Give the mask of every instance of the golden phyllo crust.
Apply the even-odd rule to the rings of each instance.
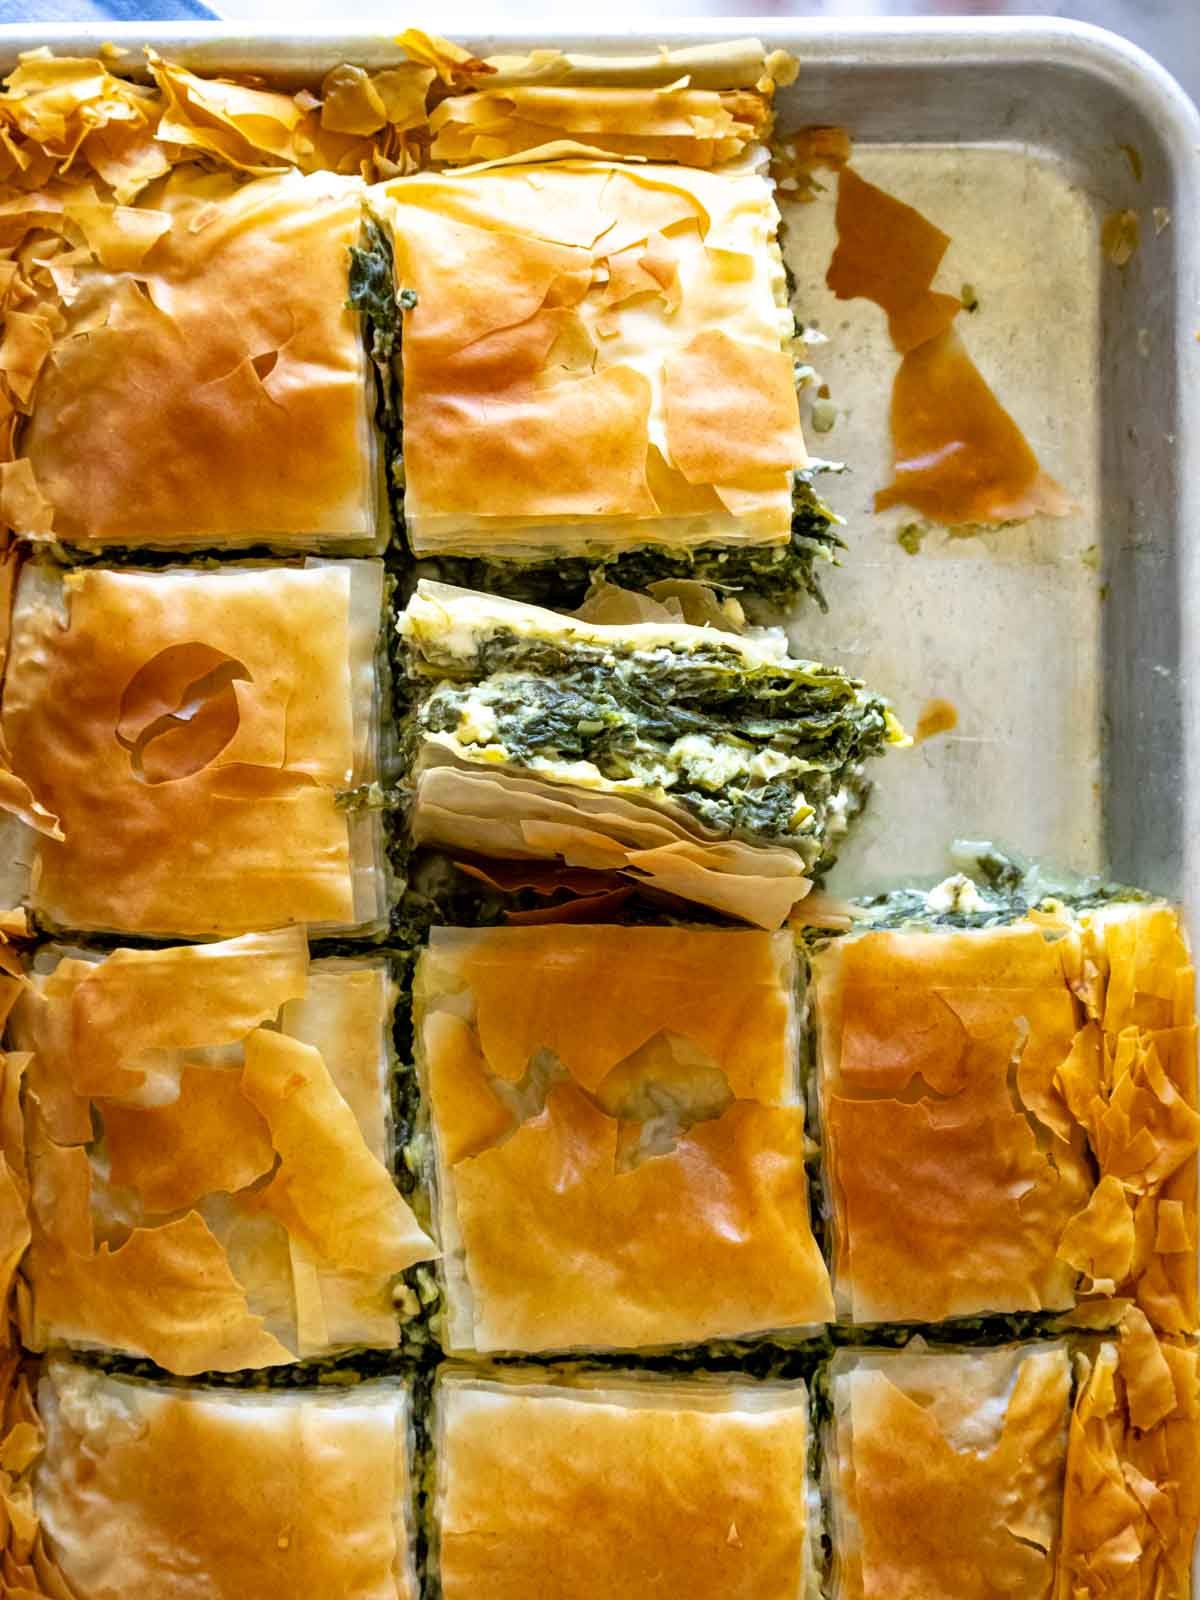
[[[1077,1395],[1071,1424],[1056,1600],[1189,1600],[1192,1558],[1200,1515],[1200,1356],[1194,1346],[1157,1339],[1141,1311],[1130,1307],[1123,1320],[1118,1340],[1097,1344],[1077,1357]]]
[[[832,1313],[828,1276],[809,1224],[803,1105],[798,1083],[793,951],[790,936],[663,927],[554,927],[434,931],[416,981],[418,1055],[433,1126],[448,1301],[447,1338],[453,1350],[517,1351],[654,1347],[818,1325]]]
[[[833,943],[815,961],[826,1171],[833,1204],[835,1283],[841,1315],[855,1322],[931,1321],[983,1313],[1069,1308],[1074,1302],[1075,1272],[1057,1256],[1064,1231],[1091,1191],[1081,1135],[1074,1128],[1053,1077],[1071,1049],[1078,1021],[1057,948],[1035,927],[987,931],[876,933]]]
[[[1200,1142],[1192,992],[1195,978],[1177,914],[1165,905],[1129,903],[1073,917],[1064,910],[993,929],[869,933],[829,945],[814,961],[827,1184],[833,1211],[834,1282],[840,1316],[855,1322],[928,1321],[1001,1312],[1075,1309],[1077,1322],[1112,1325],[1131,1301],[1167,1334],[1195,1331],[1196,1153]]]
[[[451,164],[486,162],[536,151],[546,155],[599,153],[710,168],[737,158],[751,142],[762,140],[770,129],[770,103],[754,90],[726,92],[693,87],[684,79],[658,88],[521,85],[444,99],[433,111],[430,121],[433,161]]]
[[[408,1389],[400,1381],[381,1381],[349,1389],[240,1393],[160,1385],[101,1374],[62,1360],[53,1360],[38,1385],[38,1405],[45,1429],[45,1449],[33,1475],[32,1511],[40,1520],[46,1588],[32,1593],[78,1600],[174,1600],[189,1591],[208,1600],[272,1600],[305,1593],[355,1600],[413,1600],[417,1592],[413,1546]]]
[[[355,179],[293,173],[238,185],[233,176],[182,167],[136,209],[98,200],[89,190],[52,196],[50,222],[79,243],[59,273],[69,294],[28,314],[44,321],[51,336],[17,443],[46,506],[14,531],[84,545],[227,548],[253,544],[362,551],[383,547],[387,533],[372,420],[373,396],[359,315],[347,307],[349,248],[361,238],[363,184]]]
[[[416,293],[403,334],[404,508],[409,540],[416,553],[490,554],[516,558],[661,546],[783,543],[791,533],[791,472],[806,463],[788,342],[793,331],[776,234],[778,217],[767,178],[752,165],[717,172],[592,160],[414,175],[372,191],[371,202],[393,237],[397,288]]]
[[[121,950],[91,960],[53,951],[43,956],[13,1014],[9,1032],[23,1066],[11,1159],[29,1191],[30,1246],[22,1264],[21,1322],[25,1343],[34,1350],[64,1344],[144,1357],[177,1374],[271,1366],[356,1346],[395,1347],[400,1337],[392,1290],[399,1273],[436,1252],[390,1177],[390,1029],[395,990],[382,959],[310,963],[303,933],[289,930],[210,944],[151,950]]]
[[[1078,943],[1064,945],[1073,988],[1081,1003],[1082,1026],[1058,1075],[1067,1103],[1084,1130],[1100,1178],[1087,1211],[1072,1228],[1063,1253],[1080,1272],[1089,1295],[1134,1302],[1157,1329],[1170,1334],[1194,1333],[1197,1328],[1197,1150],[1200,1146],[1200,1113],[1197,1109],[1195,971],[1179,916],[1173,907],[1153,904],[1105,907],[1082,918]]]
[[[529,1600],[607,1600],[617,1594],[636,1600],[685,1595],[694,1600],[759,1600],[808,1594],[818,1530],[810,1521],[807,1470],[809,1442],[808,1398],[803,1384],[757,1384],[745,1379],[671,1381],[619,1372],[586,1376],[572,1384],[540,1381],[536,1369],[512,1369],[497,1382],[450,1370],[439,1377],[435,1403],[435,1443],[438,1465],[433,1508],[444,1600]]]
[[[200,938],[296,924],[348,931],[379,924],[386,904],[378,813],[340,810],[337,795],[376,778],[376,649],[382,609],[383,570],[373,562],[155,572],[27,567],[19,584],[3,704],[3,727],[16,772],[61,819],[62,840],[39,835],[30,902],[43,921],[62,928]]]
[[[919,1348],[889,1353],[841,1351],[831,1369],[832,1422],[827,1432],[827,1471],[831,1491],[834,1600],[990,1600],[999,1593],[1014,1600],[1049,1600],[1053,1586],[1067,1439],[1070,1369],[1066,1344],[931,1353]]]

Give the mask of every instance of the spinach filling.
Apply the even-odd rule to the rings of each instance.
[[[786,610],[802,597],[809,597],[824,611],[827,606],[818,568],[837,564],[845,542],[837,532],[838,519],[815,492],[809,472],[795,474],[791,539],[782,545],[734,546],[711,545],[679,550],[646,547],[603,557],[572,556],[533,561],[440,557],[426,563],[427,574],[458,586],[487,591],[526,602],[571,609],[581,604],[592,582],[601,581],[636,590],[666,579],[693,579],[713,585],[773,610]]]
[[[383,443],[386,466],[386,483],[393,531],[403,528],[403,422],[399,395],[401,376],[402,313],[416,304],[415,291],[395,289],[393,248],[385,228],[373,217],[366,218],[361,245],[350,247],[347,305],[362,316],[367,347],[375,372],[376,396],[375,422]]]
[[[862,765],[894,736],[886,704],[839,670],[812,663],[779,660],[748,665],[734,650],[715,641],[689,652],[664,648],[617,653],[598,644],[497,632],[481,640],[473,661],[453,663],[469,682],[442,681],[419,698],[408,732],[410,758],[425,734],[453,735],[468,753],[492,752],[491,758],[532,770],[587,762],[593,776],[669,798],[720,835],[787,844],[814,870],[830,863],[833,843],[863,804],[867,788]],[[437,667],[446,666],[433,639],[427,647]]]
[[[951,845],[950,858],[956,869],[970,879],[973,891],[969,910],[955,905],[939,910],[931,906],[926,890],[907,886],[858,900],[863,916],[856,923],[856,931],[898,930],[907,928],[954,929],[986,929],[1017,922],[1033,911],[1056,902],[1077,914],[1114,904],[1151,902],[1155,897],[1143,891],[1098,877],[1086,877],[1049,871],[991,843],[959,840]],[[812,937],[818,944],[830,936],[819,932]]]

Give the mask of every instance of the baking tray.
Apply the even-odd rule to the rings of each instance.
[[[958,728],[884,764],[872,805],[839,866],[833,885],[848,892],[943,874],[952,837],[987,838],[1068,870],[1112,875],[1200,905],[1200,707],[1194,676],[1200,576],[1200,116],[1168,74],[1128,42],[1081,23],[1026,19],[838,23],[740,19],[582,33],[535,27],[461,36],[479,54],[546,43],[591,50],[755,35],[800,57],[800,78],[777,97],[779,129],[838,122],[853,133],[859,170],[917,206],[953,238],[936,286],[976,288],[979,310],[958,320],[974,357],[1051,471],[1079,502],[1074,515],[959,538],[931,530],[913,557],[895,539],[912,512],[871,513],[872,492],[887,479],[887,399],[896,360],[875,305],[834,300],[823,281],[833,242],[832,191],[813,204],[785,206],[797,313],[829,336],[812,354],[839,408],[834,430],[809,443],[852,469],[822,486],[848,524],[845,566],[828,578],[829,614],[806,607],[790,624],[796,648],[844,663],[890,694],[910,724],[929,697],[949,698],[958,711]],[[37,43],[82,54],[108,39],[135,52],[145,42],[205,72],[255,72],[293,88],[346,58],[373,67],[396,56],[391,36],[318,29],[297,36],[216,25],[133,23],[96,26],[0,26],[0,67]],[[1140,245],[1124,268],[1105,259],[1099,237],[1104,216],[1128,208],[1140,216]]]
[[[834,430],[809,442],[853,469],[822,487],[848,523],[845,567],[828,577],[829,614],[806,607],[789,623],[795,647],[845,663],[891,694],[908,722],[935,695],[956,704],[957,729],[883,763],[872,805],[838,868],[834,885],[848,891],[941,876],[952,837],[989,838],[1078,873],[1103,872],[1200,906],[1200,706],[1195,671],[1200,616],[1200,115],[1166,72],[1125,40],[1083,24],[1039,19],[838,22],[735,19],[582,33],[535,26],[482,35],[437,22],[480,54],[552,43],[571,49],[614,49],[755,35],[801,58],[800,79],[777,97],[780,130],[837,122],[853,132],[858,169],[916,206],[953,238],[937,287],[974,286],[981,308],[959,320],[973,356],[1050,470],[1080,503],[1073,516],[959,538],[932,530],[913,556],[895,538],[911,512],[871,513],[872,492],[886,480],[888,395],[896,361],[877,307],[834,301],[823,282],[833,240],[831,195],[785,209],[798,314],[829,337],[812,354],[840,412]],[[287,88],[311,81],[342,59],[381,67],[397,54],[390,36],[316,28],[301,35],[147,22],[88,27],[0,25],[0,69],[10,70],[19,51],[45,43],[61,53],[91,53],[107,39],[136,51],[145,42],[201,72],[256,72]],[[1104,259],[1101,220],[1118,209],[1138,212],[1142,242],[1123,268]],[[11,827],[0,818],[0,881],[9,877]]]

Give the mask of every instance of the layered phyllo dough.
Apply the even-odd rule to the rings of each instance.
[[[832,1565],[830,1594],[837,1600],[991,1600],[999,1594],[1015,1600],[1050,1600],[1054,1587],[1066,1457],[1071,1376],[1068,1349],[1064,1343],[930,1352],[918,1344],[902,1352],[839,1350],[828,1373],[831,1419],[825,1430],[825,1472],[831,1510]]]
[[[710,169],[736,159],[770,130],[770,102],[755,90],[722,90],[693,86],[685,77],[659,87],[538,83],[490,87],[440,101],[430,117],[432,161],[449,165],[493,162],[520,155],[615,156]]]
[[[817,1595],[816,1564],[820,1532],[819,1503],[810,1482],[808,1397],[803,1383],[758,1383],[743,1377],[669,1377],[613,1371],[560,1380],[538,1369],[510,1368],[489,1378],[450,1368],[439,1375],[434,1404],[435,1483],[430,1513],[443,1600],[529,1600],[605,1600],[617,1594],[636,1600],[685,1595],[695,1600],[802,1600]]]
[[[182,166],[151,188],[135,208],[100,199],[87,184],[48,197],[40,224],[61,234],[70,248],[55,260],[54,291],[22,312],[36,370],[26,374],[26,414],[17,433],[15,473],[25,494],[12,505],[15,532],[76,545],[224,549],[250,545],[360,551],[380,549],[389,536],[382,466],[373,423],[374,399],[361,315],[347,303],[350,250],[362,237],[364,184],[355,178],[289,172],[238,184],[234,173]]]
[[[1186,1600],[1192,1595],[1192,1563],[1200,1510],[1200,1358],[1194,1344],[1157,1339],[1142,1313],[1132,1307],[1124,1316],[1119,1339],[1094,1343],[1076,1357],[1076,1398],[1070,1428],[1059,1571],[1054,1600]]]
[[[867,932],[830,943],[813,958],[825,1176],[831,1209],[834,1283],[840,1317],[856,1323],[905,1322],[1072,1308],[1077,1300],[1095,1303],[1090,1316],[1112,1320],[1133,1300],[1161,1330],[1195,1330],[1196,1156],[1200,1133],[1196,1088],[1193,970],[1176,915],[1168,906],[1132,903],[1072,915],[1063,909],[998,927]]]
[[[670,162],[709,168],[734,161],[771,132],[774,88],[794,81],[797,64],[785,51],[765,52],[759,40],[751,39],[656,50],[640,55],[600,55],[546,48],[486,58],[470,92],[440,99],[430,115],[430,157],[435,165],[490,163],[533,152],[538,160],[574,155],[617,155],[636,161]]]
[[[46,947],[10,1019],[13,1114],[6,1126],[7,1159],[26,1189],[30,1244],[21,1265],[20,1317],[24,1342],[32,1350],[67,1345],[150,1359],[169,1373],[269,1367],[360,1346],[391,1348],[401,1341],[395,1289],[404,1270],[435,1255],[434,1246],[394,1183],[391,1111],[393,981],[383,956],[310,961],[303,933],[296,929],[208,944],[94,955]]]
[[[799,1078],[795,955],[790,936],[666,927],[549,927],[433,930],[415,979],[416,1053],[433,1136],[437,1221],[444,1258],[446,1348],[459,1352],[650,1348],[809,1329],[833,1314],[828,1274],[810,1227],[803,1100]]]
[[[603,555],[649,546],[679,553],[703,547],[786,546],[791,536],[794,474],[807,468],[790,348],[794,329],[777,235],[779,218],[761,154],[719,171],[584,159],[414,175],[371,190],[370,204],[390,240],[402,317],[401,403],[403,508],[408,540],[416,555],[475,556],[529,561]],[[435,114],[435,150],[520,149],[559,122],[562,134],[619,123],[627,94],[660,109],[664,127],[695,124],[684,91],[579,90],[537,86],[445,100]],[[707,127],[718,140],[736,125],[736,113],[715,105]]]
[[[866,791],[864,762],[903,737],[886,703],[840,669],[789,657],[785,635],[769,630],[745,635],[679,621],[657,606],[664,620],[616,622],[560,613],[423,580],[398,621],[414,691],[406,742],[415,842],[500,858],[548,860],[614,872],[634,884],[772,929],[810,892],[813,872],[829,864]],[[617,616],[638,598],[610,590]]]
[[[67,572],[35,563],[25,567],[18,586],[3,703],[3,730],[15,773],[58,819],[60,837],[38,834],[28,903],[43,923],[69,929],[201,938],[301,923],[318,930],[363,931],[385,921],[387,895],[379,812],[344,806],[347,793],[379,776],[379,687],[378,665],[384,577],[379,563],[361,562],[147,571],[90,567]]]
[[[15,1592],[86,1600],[177,1600],[185,1593],[212,1600],[276,1600],[310,1594],[357,1600],[416,1600],[410,1387],[397,1378],[353,1387],[247,1392],[171,1386],[105,1374],[57,1358],[47,1365],[36,1392],[45,1441],[32,1475],[28,1520],[38,1523],[38,1586]]]

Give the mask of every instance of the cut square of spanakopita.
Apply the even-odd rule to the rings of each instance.
[[[686,1595],[695,1600],[816,1600],[820,1502],[808,1475],[810,1429],[806,1388],[801,1382],[760,1383],[739,1376],[675,1378],[608,1370],[559,1381],[533,1369],[512,1368],[485,1377],[446,1367],[436,1384],[433,1434],[436,1459],[432,1538],[444,1600],[524,1600],[535,1594],[542,1600],[656,1600]]]
[[[613,562],[616,582],[703,576],[731,585],[805,588],[815,559],[833,554],[832,517],[812,493],[796,392],[785,269],[777,240],[779,218],[762,159],[717,172],[596,160],[420,174],[371,189],[370,205],[391,243],[396,289],[403,307],[394,475],[401,484],[407,542],[419,557],[475,558],[488,564],[478,586],[531,592],[601,562]],[[474,95],[461,104],[476,113],[484,100]]]
[[[789,657],[782,630],[740,635],[673,619],[625,622],[592,620],[422,580],[398,622],[415,695],[406,737],[412,791],[411,830],[416,843],[500,858],[550,860],[615,872],[630,882],[774,929],[811,890],[811,873],[830,863],[866,792],[865,761],[904,738],[886,702],[839,669]],[[604,602],[625,615],[642,599],[609,586]]]
[[[831,1214],[834,1288],[840,1317],[853,1322],[921,1321],[1027,1311],[1065,1310],[1086,1299],[1089,1318],[1115,1320],[1131,1299],[1165,1332],[1190,1332],[1197,1326],[1195,1273],[1197,1112],[1193,971],[1177,914],[1167,905],[1134,902],[1075,913],[1061,905],[1002,926],[868,932],[829,943],[813,957],[825,1171]]]
[[[239,183],[234,174],[186,166],[143,194],[137,207],[113,206],[84,185],[48,202],[47,226],[68,235],[78,247],[55,266],[61,303],[33,310],[46,324],[44,357],[15,446],[32,477],[21,534],[89,546],[222,549],[248,545],[369,552],[382,549],[388,538],[386,499],[373,419],[375,398],[361,315],[348,306],[350,251],[363,233],[363,183],[328,173],[277,175]]]
[[[178,1600],[183,1593],[212,1600],[282,1600],[306,1594],[360,1600],[416,1600],[410,1392],[400,1380],[378,1380],[353,1387],[246,1392],[164,1385],[101,1373],[58,1358],[49,1362],[38,1386],[37,1405],[45,1432],[44,1451],[32,1474],[32,1515],[40,1524],[43,1570],[63,1585],[44,1592],[80,1600]]]
[[[902,1352],[840,1350],[831,1362],[829,1382],[832,1418],[826,1430],[825,1469],[831,1507],[833,1600],[990,1600],[1001,1594],[1014,1600],[1049,1600],[1053,1592],[1065,1469],[1071,1372],[1066,1343],[1020,1345],[931,1353],[918,1342]]]
[[[643,926],[553,927],[432,930],[414,985],[416,1056],[432,1132],[438,1226],[444,1253],[445,1346],[454,1352],[649,1348],[810,1329],[833,1315],[827,1271],[810,1227],[803,1097],[799,1078],[795,954],[790,935]]]
[[[24,1054],[23,1098],[32,1239],[22,1267],[21,1318],[25,1343],[34,1350],[65,1344],[147,1358],[173,1373],[262,1368],[359,1346],[393,1348],[401,1340],[394,1296],[400,1274],[437,1253],[392,1179],[391,1024],[396,992],[384,958],[310,960],[301,929],[215,943],[87,956],[49,947],[42,952],[10,1023],[10,1045]]]
[[[1069,1308],[1075,1301],[1076,1271],[1059,1255],[1065,1231],[1093,1188],[1081,1131],[1074,1124],[1054,1077],[1070,1053],[1080,1023],[1059,950],[1042,929],[1028,924],[987,930],[872,932],[831,941],[813,960],[825,1172],[832,1213],[834,1283],[840,1316],[852,1322],[931,1321],[984,1314]]]
[[[379,758],[379,649],[384,573],[379,562],[350,562],[205,570],[57,569],[31,563],[18,583],[3,704],[3,729],[15,772],[59,819],[63,839],[38,835],[30,895],[31,909],[49,927],[200,939],[299,922],[320,931],[367,932],[385,921],[387,892],[381,821],[376,809],[343,809],[338,796],[377,777]]]

